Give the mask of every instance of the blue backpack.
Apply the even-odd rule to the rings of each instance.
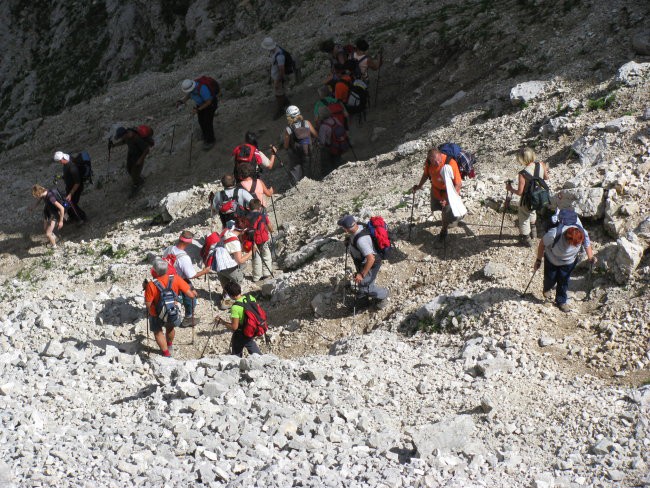
[[[176,303],[177,299],[177,295],[173,291],[172,286],[174,275],[169,275],[169,279],[167,287],[165,289],[157,279],[154,279],[154,283],[160,293],[160,297],[156,305],[156,314],[163,322],[175,324],[180,317],[179,313],[179,309]]]
[[[93,184],[92,178],[93,174],[91,158],[87,151],[82,151],[75,157],[73,159],[74,164],[78,167],[81,178],[83,182],[88,182],[91,184]]]
[[[438,148],[441,152],[450,158],[452,158],[457,162],[459,171],[461,175],[462,179],[471,178],[475,178],[476,175],[474,167],[476,163],[476,159],[474,155],[464,150],[457,144],[448,142],[441,145]]]
[[[551,246],[552,249],[559,241],[562,236],[564,227],[575,226],[584,231],[583,227],[578,222],[578,215],[573,209],[561,209],[551,216],[549,229],[554,227],[557,228],[556,235]]]

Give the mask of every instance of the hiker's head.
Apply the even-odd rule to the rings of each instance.
[[[320,106],[318,112],[318,118],[321,122],[322,121],[330,117],[331,115],[330,110],[325,106]]]
[[[572,246],[576,247],[580,245],[584,242],[584,232],[580,229],[576,227],[570,227],[564,232],[564,236],[568,244]]]
[[[224,188],[230,188],[235,186],[236,184],[236,180],[234,175],[229,173],[227,173],[222,177],[221,182]]]
[[[346,233],[353,233],[357,231],[358,225],[355,219],[352,215],[347,214],[338,220],[337,225],[343,228]]]
[[[360,38],[355,41],[355,46],[357,50],[361,52],[365,52],[369,49],[369,45],[367,41],[361,38]]]
[[[265,37],[267,38],[264,38],[261,44],[261,46],[263,49],[271,51],[275,49],[277,45],[275,41],[270,37]]]
[[[253,176],[254,172],[254,171],[253,167],[251,163],[243,163],[239,165],[239,174],[241,178],[242,179],[246,179]]]
[[[516,159],[519,163],[523,165],[527,165],[534,162],[536,157],[535,153],[533,149],[529,147],[525,147],[518,150],[516,154]]]
[[[42,185],[35,184],[32,188],[32,196],[35,198],[41,198],[45,192],[46,193],[47,193],[47,189],[41,186]]]
[[[324,53],[330,53],[334,50],[335,46],[335,42],[331,39],[327,39],[327,40],[322,41],[319,46],[319,50]]]
[[[168,262],[161,258],[156,258],[153,263],[152,270],[156,277],[160,277],[166,275],[168,271]]]
[[[196,82],[190,79],[184,79],[181,85],[181,90],[185,93],[190,93],[194,90],[196,86]]]
[[[67,164],[70,160],[70,156],[67,154],[61,151],[56,151],[53,158],[55,162],[59,162],[62,164]]]
[[[249,208],[251,211],[255,211],[260,209],[262,208],[262,204],[260,200],[256,198],[253,198],[249,203]]]
[[[180,234],[177,246],[182,249],[193,243],[193,239],[194,235],[191,231],[185,230]]]
[[[245,142],[257,148],[258,147],[258,143],[257,136],[254,132],[248,131],[247,131],[245,135]]]
[[[241,295],[242,292],[241,287],[238,283],[232,281],[228,281],[223,287],[225,291],[231,298],[235,298]]]
[[[120,140],[126,136],[128,131],[123,127],[118,127],[115,132],[115,136],[114,139],[116,140]]]
[[[430,149],[427,155],[427,162],[431,164],[434,164],[437,156],[440,152],[438,148],[436,147],[432,147],[434,148]]]
[[[331,90],[329,86],[327,85],[323,85],[318,88],[318,93],[319,97],[324,98],[331,95]]]
[[[289,124],[290,124],[302,119],[301,113],[298,107],[294,105],[291,105],[287,107],[286,112],[286,117]]]

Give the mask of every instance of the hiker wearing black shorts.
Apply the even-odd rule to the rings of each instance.
[[[152,143],[140,136],[136,130],[118,127],[115,133],[115,137],[109,141],[109,148],[115,146],[126,144],[128,148],[126,168],[132,180],[133,190],[137,190],[143,185],[145,180],[141,175],[146,157],[149,153]]]
[[[71,203],[71,210],[69,213],[70,220],[74,220],[84,224],[87,218],[85,213],[79,205],[81,195],[84,189],[83,180],[81,176],[80,170],[75,161],[71,159],[70,155],[58,150],[54,155],[54,161],[60,162],[63,167],[63,178],[65,186],[65,200]]]
[[[243,332],[244,312],[244,308],[241,303],[244,298],[242,294],[241,286],[235,282],[229,282],[224,285],[225,292],[234,300],[230,310],[230,321],[223,321],[233,332],[231,340],[231,354],[241,357],[245,347],[249,354],[262,354],[254,339],[246,337]]]

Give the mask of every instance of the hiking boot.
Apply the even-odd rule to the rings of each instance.
[[[181,324],[181,327],[191,327],[193,324],[193,316],[186,316],[183,320]]]
[[[377,310],[381,310],[387,307],[388,303],[388,299],[387,298],[385,299],[376,301],[375,306]]]
[[[165,357],[172,357],[171,352],[168,348],[167,350],[163,351],[162,352],[162,356]]]
[[[446,238],[448,234],[448,230],[446,229],[442,229],[438,236],[438,240],[439,242],[443,242]]]
[[[571,312],[571,307],[567,304],[569,303],[565,303],[558,305],[558,307],[562,312],[568,313]]]
[[[520,241],[523,246],[526,246],[531,248],[535,245],[529,235],[523,235],[521,236],[520,237]]]
[[[552,298],[552,290],[545,290],[547,291],[543,291],[543,297],[547,300],[551,300]]]

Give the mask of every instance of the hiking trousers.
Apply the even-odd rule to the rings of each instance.
[[[551,262],[545,254],[544,259],[544,276],[543,291],[545,292],[550,290],[557,284],[555,302],[558,306],[567,302],[567,295],[570,277],[578,261],[578,258],[572,263],[566,265],[558,266]]]
[[[126,167],[129,174],[132,180],[133,185],[137,186],[145,182],[141,176],[144,162],[138,165],[138,160],[142,154],[140,151],[134,150],[130,150],[127,154],[127,163]]]
[[[238,330],[233,332],[231,343],[232,349],[231,354],[242,358],[243,349],[246,348],[249,354],[249,355],[256,354],[262,354],[257,344],[253,338],[249,338],[245,337],[242,331]]]
[[[520,203],[518,210],[518,219],[519,229],[520,235],[525,236],[529,236],[531,233],[531,226],[535,226],[537,219],[537,215],[535,210],[530,210]]]
[[[363,298],[365,297],[374,298],[378,300],[383,300],[387,298],[389,294],[388,289],[376,286],[378,285],[374,284],[381,266],[381,259],[376,255],[376,262],[363,279],[358,286],[357,298]],[[361,262],[354,261],[357,272],[360,272],[363,266]]]
[[[270,244],[271,243],[267,242],[257,246],[258,251],[254,253],[252,260],[252,280],[255,282],[262,278],[271,274],[272,266],[272,254]]]
[[[215,142],[214,126],[213,123],[215,112],[217,108],[217,105],[213,103],[213,104],[202,110],[197,112],[197,116],[199,124],[201,128],[203,141],[206,144],[211,144]]]
[[[244,275],[239,265],[235,267],[217,272],[217,276],[222,286],[222,287],[229,282],[235,282],[241,286],[244,282]]]
[[[68,212],[70,219],[74,220],[83,221],[87,219],[86,215],[79,205],[80,198],[84,188],[82,183],[74,194],[73,194],[71,199],[72,207]],[[71,188],[66,187],[66,194],[70,193]]]
[[[180,294],[184,308],[185,313],[185,317],[192,317],[195,308],[197,303],[197,298],[191,298],[187,296],[181,292]],[[195,290],[193,286],[189,279],[185,279],[191,290]]]

